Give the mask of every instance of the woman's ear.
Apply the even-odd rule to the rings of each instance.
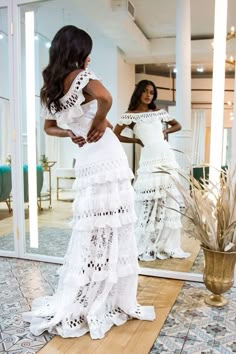
[[[87,69],[88,66],[91,61],[90,56],[87,56],[84,63],[84,69]]]

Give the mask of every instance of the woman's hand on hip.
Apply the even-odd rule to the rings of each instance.
[[[164,140],[167,140],[168,136],[168,133],[166,129],[164,130],[163,131]]]
[[[77,136],[70,130],[68,130],[68,135],[74,143],[78,145],[80,147],[82,147],[85,143],[86,145],[86,141],[85,138],[84,138],[81,136]]]
[[[108,126],[109,122],[108,123],[107,119],[100,120],[95,118],[89,131],[87,137],[87,142],[89,143],[96,142],[101,139],[105,131]]]
[[[144,145],[141,139],[136,139],[136,141],[134,141],[142,147],[144,147]]]

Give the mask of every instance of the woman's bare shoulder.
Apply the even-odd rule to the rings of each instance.
[[[83,69],[77,69],[71,72],[65,77],[64,81],[63,85],[64,83],[64,94],[66,94],[69,90],[72,84],[78,75],[83,71],[85,70]]]

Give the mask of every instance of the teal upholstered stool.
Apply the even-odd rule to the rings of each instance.
[[[10,196],[12,187],[11,172],[11,167],[7,165],[0,165],[0,202],[6,202],[7,205],[10,213],[12,211],[11,204]]]

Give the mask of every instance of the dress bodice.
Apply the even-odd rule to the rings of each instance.
[[[56,111],[55,107],[52,103],[50,112],[46,107],[43,107],[42,112],[43,118],[51,120],[56,120],[59,125],[63,125],[66,124],[74,133],[74,134],[86,137],[89,130],[91,126],[92,122],[97,110],[97,101],[93,100],[84,104],[85,98],[83,94],[83,89],[88,83],[90,79],[99,80],[92,71],[84,70],[77,75],[73,81],[67,93],[59,100],[60,104],[60,110]]]
[[[164,140],[163,132],[162,123],[159,119],[157,119],[152,122],[147,122],[139,121],[135,124],[134,128],[134,132],[137,137],[142,141],[145,146],[155,143],[157,141]]]
[[[75,121],[67,123],[68,127],[72,130],[75,135],[79,135],[84,137],[85,138],[91,126],[92,122],[97,110],[97,100],[93,100],[89,102],[81,105],[81,108],[83,112],[81,116],[79,117]]]
[[[157,111],[146,112],[134,113],[126,113],[122,115],[118,123],[122,125],[123,124],[129,125],[134,121],[135,125],[133,129],[135,134],[138,138],[142,140],[142,141],[145,146],[150,145],[164,141],[163,130],[163,122],[167,122],[174,119],[174,118],[169,115],[165,110],[161,110]]]

